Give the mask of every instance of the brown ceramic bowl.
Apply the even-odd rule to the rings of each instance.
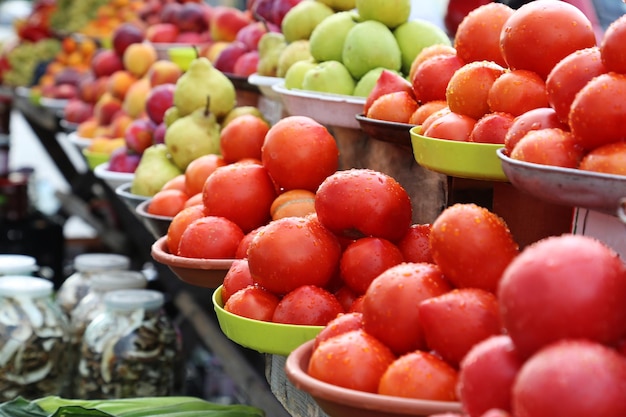
[[[157,215],[149,213],[148,209],[151,199],[148,199],[138,204],[135,209],[136,213],[142,221],[146,227],[156,239],[167,234],[168,229],[173,217]]]
[[[166,265],[183,281],[189,284],[209,288],[217,288],[223,283],[223,279],[233,263],[233,259],[213,259],[187,258],[174,255],[169,253],[166,242],[168,236],[163,236],[155,241],[151,248],[151,254],[154,260],[158,262]]]
[[[298,347],[290,353],[286,360],[285,369],[286,375],[296,388],[308,393],[329,417],[423,417],[438,413],[451,412],[461,412],[461,404],[457,402],[448,402],[412,399],[375,394],[344,388],[323,382],[309,376],[306,371],[312,352],[314,341],[308,341]]]
[[[362,114],[356,114],[356,119],[359,123],[362,131],[372,138],[382,141],[404,146],[411,149],[411,137],[410,130],[416,125],[380,120],[369,118]]]

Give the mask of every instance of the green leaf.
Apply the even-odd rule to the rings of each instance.
[[[36,404],[27,400],[20,396],[12,400],[1,404],[0,405],[0,417],[47,417],[47,413]]]

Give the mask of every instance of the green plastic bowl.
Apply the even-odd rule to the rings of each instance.
[[[103,164],[109,161],[111,154],[105,153],[94,152],[85,147],[82,151],[83,155],[84,156],[89,168],[93,170],[99,165]]]
[[[467,142],[432,138],[420,135],[421,127],[417,126],[410,129],[411,141],[414,155],[416,162],[427,169],[455,177],[481,180],[500,181],[508,181],[503,171],[501,162],[496,151],[505,145],[499,144],[494,144]]]

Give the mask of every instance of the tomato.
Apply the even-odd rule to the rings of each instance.
[[[456,54],[446,54],[444,55],[436,55],[427,59],[418,66],[415,70],[414,76],[411,80],[416,100],[420,103],[424,103],[435,100],[446,100],[446,89],[448,84],[454,73],[465,64]]]
[[[472,203],[458,203],[446,208],[433,223],[430,238],[431,249],[433,258],[445,276],[456,286],[460,288],[471,287],[480,288],[492,292],[496,291],[501,275],[510,262],[516,257],[519,251],[518,246],[504,221],[494,213],[485,208]]]
[[[446,89],[446,100],[451,111],[460,114],[468,116],[474,119],[478,119],[491,111],[488,102],[488,97],[490,89],[494,82],[505,72],[505,68],[493,62],[483,60],[470,62],[464,65],[454,73],[449,82]]]
[[[476,123],[476,120],[468,116],[455,113],[451,111],[442,115],[435,120],[423,131],[423,135],[428,137],[451,140],[464,141],[468,141],[470,135]]]
[[[234,163],[216,169],[206,180],[203,190],[203,201],[206,213],[210,215],[226,217],[240,226],[242,230],[246,233],[264,224],[270,220],[270,207],[276,196],[276,190],[267,170],[262,166],[256,164],[240,163]]]
[[[203,197],[201,192],[193,195],[188,198],[184,205],[185,208],[190,206],[197,205],[202,205],[203,207]]]
[[[160,190],[152,197],[146,211],[150,214],[170,217],[174,216],[184,208],[185,203],[188,199],[188,195],[183,191],[176,189],[169,189],[167,190]]]
[[[381,273],[392,266],[399,264],[404,260],[403,256],[399,248],[394,244],[386,239],[371,237],[366,237],[357,240],[344,249],[340,261],[340,277],[346,284],[350,288],[358,295],[364,294],[372,281]]]
[[[506,136],[515,119],[514,116],[508,113],[496,112],[486,114],[477,121],[468,139],[469,142],[486,143],[504,144]]]
[[[600,43],[601,56],[604,64],[608,70],[620,73],[626,73],[626,58],[623,47],[626,42],[626,17],[622,15],[612,22],[607,28]]]
[[[550,0],[528,2],[523,5],[512,14],[503,25],[500,38],[500,47],[505,60],[510,69],[524,69],[536,72],[541,77],[545,79],[554,66],[562,59],[574,51],[595,46],[596,42],[595,34],[591,23],[584,13],[574,6],[564,1]]]
[[[324,326],[338,315],[344,312],[343,308],[334,295],[324,289],[314,285],[302,285],[283,296],[277,306],[271,321],[278,323],[304,325]]]
[[[238,258],[247,258],[247,251],[251,241],[265,225],[264,225],[247,233],[242,240],[238,246],[235,257]]]
[[[161,188],[161,190],[174,189],[176,189],[184,192],[190,195],[186,186],[186,182],[185,175],[183,174],[179,174],[165,183]]]
[[[335,296],[342,306],[345,312],[348,312],[352,306],[354,302],[359,296],[352,291],[346,284],[340,286],[337,290],[333,291]]]
[[[209,175],[215,171],[219,167],[226,165],[226,163],[222,156],[215,154],[207,154],[198,157],[190,162],[186,167],[184,175],[187,192],[191,195],[195,194],[202,193],[205,182]]]
[[[262,117],[251,114],[244,114],[230,121],[220,132],[220,148],[223,159],[228,163],[233,163],[246,158],[261,159],[261,150],[266,135],[270,127],[268,123]]]
[[[537,73],[531,71],[518,69],[506,72],[497,79],[492,85],[489,91],[488,98],[489,109],[493,112],[504,112],[517,116],[529,110],[541,107],[548,107],[549,105],[545,82]]]
[[[297,216],[303,217],[315,212],[314,207],[315,193],[307,190],[292,189],[279,194],[273,202],[270,208],[270,214],[273,220],[284,217]]]
[[[331,338],[321,343],[313,352],[310,359],[307,372],[312,377],[325,382],[345,388],[368,392],[376,393],[381,376],[392,362],[396,359],[393,353],[380,341],[361,329],[346,332]]]
[[[280,120],[272,126],[266,135],[262,150],[262,162],[278,186],[284,190],[297,189],[304,189],[315,192],[322,181],[337,170],[339,161],[339,152],[335,139],[325,127],[311,118],[304,116],[288,116]]]
[[[364,295],[361,295],[356,298],[353,302],[348,311],[349,312],[358,312],[362,313],[363,311],[363,307]]]
[[[433,112],[425,118],[421,125],[421,133],[423,134],[436,120],[445,115],[451,112],[446,102],[445,106]],[[446,100],[439,100],[444,102]]]
[[[339,243],[333,234],[319,223],[308,218],[287,217],[269,222],[252,240],[248,249],[248,258],[250,270],[255,282],[273,292],[279,294],[285,294],[302,285],[314,285],[323,287],[327,285],[338,269],[341,250]]]
[[[514,159],[540,164],[570,168],[577,168],[583,156],[583,149],[580,147],[571,133],[557,128],[549,128],[529,131],[517,144],[513,149],[510,156]]]
[[[430,232],[432,225],[430,224],[412,224],[406,234],[397,244],[406,262],[412,262],[416,263],[421,262],[426,262],[433,263],[429,240]]]
[[[244,235],[241,229],[233,222],[223,217],[215,216],[206,216],[193,221],[189,224],[181,235],[178,250],[178,255],[184,257],[210,259],[230,259],[234,258],[236,250]]]
[[[477,343],[491,336],[500,334],[502,330],[497,299],[493,293],[476,288],[453,289],[449,292],[423,301],[419,306],[420,321],[427,346],[452,366],[456,368],[467,352]]]
[[[549,74],[546,80],[546,86],[549,103],[555,111],[560,121],[564,123],[568,123],[569,112],[576,93],[586,85],[593,78],[608,71],[602,61],[598,47],[593,47],[576,51],[564,58],[556,64]]]
[[[407,231],[412,221],[412,207],[408,193],[397,180],[386,174],[369,169],[351,169],[337,172],[327,178],[320,186],[316,194],[315,203],[315,208],[319,222],[339,236],[354,238],[369,236],[384,238],[393,242],[402,238]]]
[[[411,116],[419,106],[415,99],[412,91],[397,91],[382,95],[375,100],[369,108],[366,116],[370,118],[392,122],[401,123],[408,123]]]
[[[409,120],[410,124],[418,125],[422,125],[425,120],[432,114],[444,108],[447,108],[447,102],[444,100],[434,100],[421,104],[415,111],[411,116]]]
[[[395,353],[400,355],[426,346],[420,322],[418,310],[421,301],[443,294],[452,290],[437,265],[426,263],[403,263],[388,269],[377,277],[370,285],[364,296],[362,310],[365,330],[383,342]]]
[[[378,394],[409,398],[438,401],[456,401],[457,397],[455,391],[458,375],[456,370],[440,358],[432,354],[418,350],[404,355],[395,360],[387,369],[381,378],[378,390]]]
[[[569,126],[565,123],[559,120],[558,116],[553,108],[549,107],[542,107],[529,110],[516,117],[505,135],[505,151],[509,156],[517,142],[531,130],[536,130],[546,128],[559,128],[563,130],[568,130]]]
[[[626,93],[626,74],[608,73],[597,76],[590,81],[576,94],[569,113],[569,122],[571,131],[585,149],[590,150],[608,143],[619,141],[626,139],[626,134],[623,127],[626,122],[626,106],[622,99]]]
[[[516,351],[512,341],[508,335],[499,335],[490,337],[473,346],[460,363],[458,384],[457,388],[459,397],[465,411],[472,417],[482,417],[489,409],[498,409],[510,412],[512,387],[516,376],[523,363]]]
[[[547,346],[528,359],[521,368],[514,383],[512,396],[513,414],[517,417],[542,417],[557,416],[580,417],[594,416],[617,417],[626,415],[626,402],[623,397],[626,390],[626,359],[611,348],[588,340],[561,340]]]
[[[333,337],[353,330],[358,330],[363,328],[363,320],[362,313],[358,312],[352,312],[350,313],[344,313],[340,314],[326,324],[326,325],[317,335],[314,340],[314,349],[318,347],[320,343]]]
[[[421,49],[412,62],[408,76],[408,80],[413,80],[415,72],[421,63],[432,57],[439,55],[456,55],[456,50],[453,46],[446,44],[434,44],[425,47]]]
[[[596,148],[585,155],[580,162],[579,168],[583,170],[619,175],[626,175],[626,142],[615,142]]]
[[[363,109],[363,114],[367,115],[370,108],[377,99],[386,94],[394,92],[404,91],[413,95],[412,86],[410,82],[400,74],[388,69],[383,69],[377,79],[366,99]]]
[[[513,14],[514,10],[510,7],[501,3],[493,2],[478,7],[469,12],[463,19],[459,25],[454,38],[454,46],[459,56],[464,62],[483,61],[491,61],[501,66],[507,66],[500,48],[500,35],[502,27],[508,18]]]
[[[229,312],[240,316],[256,320],[271,322],[274,311],[279,302],[279,298],[269,291],[257,286],[247,286],[231,295],[224,305],[224,309]]]
[[[545,345],[562,338],[586,338],[607,344],[616,343],[626,334],[626,306],[622,298],[626,291],[626,266],[614,251],[596,239],[587,236],[566,234],[559,236],[545,238],[526,247],[504,272],[498,292],[503,323],[521,355],[526,358]]]
[[[225,276],[223,282],[221,293],[223,303],[226,303],[232,294],[254,283],[249,270],[247,259],[235,259]]]
[[[510,413],[504,410],[498,409],[492,409],[488,410],[479,417],[513,417]]]
[[[194,206],[183,209],[173,217],[168,227],[167,236],[167,246],[170,253],[176,255],[178,254],[178,249],[181,236],[189,224],[198,219],[206,216],[203,206]]]

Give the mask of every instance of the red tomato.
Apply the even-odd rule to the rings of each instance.
[[[493,293],[476,288],[463,288],[453,290],[445,294],[425,300],[419,306],[420,323],[422,327],[427,346],[447,362],[456,368],[469,350],[477,343],[491,336],[500,334],[502,330],[497,299]]]
[[[588,340],[560,340],[539,351],[524,363],[518,374],[513,387],[512,402],[514,415],[518,417],[548,417],[555,416],[584,417],[593,416],[618,417],[626,415],[626,402],[623,397],[626,390],[626,359],[611,348]]]
[[[366,236],[380,237],[392,241],[396,241],[402,238],[407,231],[412,221],[412,207],[408,193],[394,178],[386,174],[369,169],[351,169],[337,172],[327,178],[320,186],[316,193],[315,208],[319,222],[339,236],[358,238]]]
[[[189,195],[194,195],[202,192],[204,184],[209,175],[215,171],[219,167],[227,165],[222,156],[215,154],[207,154],[198,157],[190,162],[187,166],[183,175],[185,183],[186,191]]]
[[[514,147],[524,135],[531,130],[536,130],[546,128],[559,128],[566,131],[570,128],[567,124],[560,121],[554,109],[550,107],[540,107],[542,108],[533,109],[525,112],[514,119],[513,123],[508,130],[505,137],[505,152],[510,155]]]
[[[304,325],[325,326],[328,322],[344,312],[343,308],[334,295],[324,289],[314,285],[303,285],[291,291],[282,297],[275,310],[271,321],[278,323]]]
[[[387,369],[381,378],[378,390],[378,394],[409,398],[438,401],[456,401],[457,397],[455,391],[458,375],[456,370],[440,358],[432,354],[418,350],[404,355],[395,360]]]
[[[602,60],[608,70],[620,73],[626,73],[626,57],[624,54],[624,46],[626,43],[626,18],[624,14],[611,23],[606,30],[601,41],[600,47]]]
[[[221,293],[223,303],[227,302],[231,295],[241,289],[254,284],[254,282],[249,271],[247,259],[235,259],[224,278]]]
[[[266,134],[262,149],[262,162],[278,186],[284,190],[297,189],[304,189],[315,192],[322,181],[338,169],[339,153],[335,139],[324,126],[309,117],[301,116],[288,116],[275,123]]]
[[[422,125],[427,118],[432,114],[444,108],[447,108],[447,102],[444,100],[434,100],[421,104],[415,111],[411,116],[409,120],[409,124]]]
[[[571,133],[557,128],[549,128],[529,131],[517,144],[513,149],[511,153],[511,158],[532,163],[570,168],[577,168],[583,156],[584,151],[579,145]]]
[[[518,116],[527,111],[532,109],[549,106],[545,82],[537,73],[531,71],[518,69],[507,72],[500,76],[492,85],[489,91],[488,98],[489,107],[492,112],[503,112],[508,113],[514,116]]]
[[[216,169],[206,180],[203,190],[203,201],[206,213],[210,215],[226,217],[240,226],[242,230],[246,233],[264,224],[270,220],[270,207],[277,194],[272,180],[264,167],[256,164],[240,163],[234,163]]]
[[[233,259],[237,248],[244,235],[241,229],[233,222],[223,217],[215,216],[206,216],[195,220],[189,224],[181,236],[178,249],[178,255],[184,257],[210,259]]]
[[[287,217],[269,222],[254,238],[248,247],[248,259],[250,270],[255,282],[273,292],[279,294],[285,294],[303,285],[315,285],[323,288],[328,284],[338,268],[341,251],[340,245],[332,233],[317,222],[307,218]]]
[[[312,377],[331,384],[346,388],[373,393],[377,392],[379,382],[381,377],[390,364],[396,359],[393,353],[379,340],[361,329],[345,332],[322,342],[313,352],[309,361],[308,374]]]
[[[245,234],[244,238],[242,240],[238,246],[235,257],[238,258],[247,258],[247,251],[251,241],[265,225],[263,225]]]
[[[191,207],[185,208],[175,215],[170,223],[167,233],[167,246],[170,253],[176,255],[178,254],[178,249],[181,236],[189,224],[198,219],[206,216],[203,206],[193,206]]]
[[[577,50],[596,46],[596,38],[591,22],[578,8],[564,1],[547,0],[530,2],[523,5],[512,14],[503,25],[500,40],[501,51],[508,66],[512,69],[524,69],[536,72],[541,77],[545,79],[554,66],[564,57]]]
[[[446,100],[451,111],[460,114],[470,117],[474,119],[479,119],[490,111],[488,100],[489,91],[494,82],[505,72],[504,68],[494,62],[481,60],[470,62],[457,70],[451,78],[447,86],[446,93]]]
[[[255,286],[248,286],[232,294],[224,305],[225,310],[239,316],[262,321],[271,322],[274,311],[280,299],[272,293],[262,288]]]
[[[353,292],[347,285],[342,285],[333,293],[342,306],[345,312],[348,312],[356,299],[358,298],[358,295]]]
[[[503,323],[520,354],[525,358],[529,356],[545,345],[563,338],[586,338],[607,344],[616,343],[626,335],[626,305],[623,301],[623,296],[626,292],[626,267],[616,253],[601,242],[587,236],[566,234],[556,237],[545,238],[525,248],[509,266],[503,274],[498,293]]]
[[[504,144],[507,132],[508,132],[514,121],[514,116],[508,113],[497,112],[486,114],[477,121],[468,139],[469,142]]]
[[[185,204],[189,197],[185,192],[177,189],[160,190],[152,197],[146,211],[150,214],[170,217],[174,216],[184,208]]]
[[[425,347],[425,342],[420,322],[418,310],[421,301],[449,292],[451,288],[436,265],[427,263],[403,263],[388,269],[377,277],[370,285],[364,296],[362,309],[365,330],[383,342],[395,353],[399,355]]]
[[[546,87],[548,95],[548,100],[561,122],[567,123],[571,106],[576,94],[594,77],[607,72],[606,68],[602,62],[599,47],[593,47],[575,51],[557,63],[549,74],[546,80]]]
[[[414,224],[410,226],[409,230],[406,234],[398,243],[398,247],[401,251],[405,261],[414,263],[423,262],[433,263],[429,240],[432,224]]]
[[[425,118],[421,125],[421,133],[425,132],[437,119],[451,112],[446,102],[445,106],[433,112]],[[444,102],[446,100],[440,100]]]
[[[358,295],[364,294],[372,281],[381,273],[392,266],[396,265],[404,261],[403,256],[399,248],[394,244],[386,239],[371,237],[366,237],[357,240],[346,247],[343,252],[340,261],[340,276],[347,286],[353,290]]]
[[[262,117],[251,114],[244,114],[230,121],[220,132],[220,148],[223,159],[228,163],[233,163],[246,158],[261,159],[261,149],[266,135],[270,127],[268,123]]]
[[[363,320],[362,313],[356,312],[352,312],[350,313],[344,313],[339,315],[327,323],[325,327],[318,333],[314,340],[314,349],[318,347],[320,343],[333,337],[353,330],[358,330],[363,328]]]
[[[498,409],[511,412],[511,397],[512,387],[516,376],[523,363],[515,350],[512,340],[506,335],[499,335],[490,337],[476,344],[461,361],[459,372],[459,379],[457,388],[459,397],[464,409],[470,417],[482,417],[489,409]]]
[[[427,59],[417,67],[411,81],[416,100],[420,103],[425,103],[430,101],[446,99],[446,89],[449,82],[454,73],[465,64],[456,54],[450,54],[448,55],[437,55]]]
[[[435,120],[423,131],[423,135],[428,137],[435,138],[462,141],[468,141],[470,135],[476,123],[476,120],[468,116],[459,114],[453,112],[449,112],[442,115]]]
[[[363,311],[363,307],[364,295],[361,295],[354,300],[348,312],[358,312],[362,313]]]
[[[619,175],[626,175],[626,142],[615,142],[596,148],[585,155],[582,159],[579,168],[583,170]]]
[[[518,246],[504,221],[498,216],[487,209],[471,203],[464,204],[459,203],[445,209],[437,218],[433,224],[430,236],[431,249],[434,261],[438,265],[445,276],[458,288],[473,287],[495,292],[503,271],[518,253]]]
[[[576,94],[569,113],[569,122],[571,131],[585,149],[590,150],[608,143],[619,141],[626,139],[624,128],[626,121],[626,108],[622,99],[626,94],[626,74],[608,73],[597,76],[590,81]]]

